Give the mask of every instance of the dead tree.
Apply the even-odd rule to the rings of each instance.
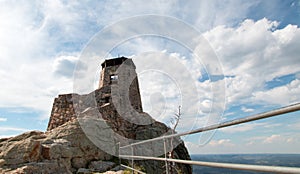
[[[175,112],[174,117],[175,118],[171,119],[171,124],[174,125],[172,129],[171,127],[172,134],[175,134],[176,133],[176,129],[178,125],[181,118],[181,106],[178,106],[178,113],[176,113]],[[169,158],[174,159],[174,147],[173,140],[174,142],[174,137],[171,137],[170,145],[171,150],[168,155],[169,155]],[[174,169],[177,173],[179,173],[176,168],[175,162],[170,162],[169,166],[168,164],[169,169],[168,169],[170,172],[172,174],[174,173]]]

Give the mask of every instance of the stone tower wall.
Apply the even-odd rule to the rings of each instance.
[[[136,77],[133,81],[131,85],[130,84],[129,93],[129,97],[131,104],[134,108],[136,110],[139,112],[143,112],[141,98],[140,94],[138,78]],[[135,76],[136,74],[134,70]]]
[[[67,94],[63,95],[60,95],[56,98],[55,98],[52,109],[50,119],[49,121],[47,130],[50,130],[55,128],[63,124],[76,118],[76,116],[73,104],[72,99],[73,94]]]

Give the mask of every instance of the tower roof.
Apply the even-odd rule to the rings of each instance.
[[[129,58],[127,58],[122,56],[122,57],[115,58],[111,59],[107,59],[101,64],[102,68],[110,66],[120,65],[121,64]]]

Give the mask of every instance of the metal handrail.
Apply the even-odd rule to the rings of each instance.
[[[295,104],[280,108],[270,111],[242,118],[236,119],[229,121],[204,127],[190,131],[175,134],[167,135],[155,138],[137,142],[124,146],[123,146],[119,148],[124,148],[149,142],[165,139],[169,138],[183,136],[198,133],[216,129],[222,128],[230,126],[244,123],[258,120],[267,118],[284,114],[297,111],[300,110],[300,103],[296,103],[298,104]]]
[[[300,168],[294,167],[273,166],[257,165],[243,164],[229,163],[211,162],[197,161],[185,160],[165,158],[164,158],[140,156],[138,156],[120,155],[119,157],[126,158],[132,158],[150,160],[154,160],[172,162],[187,164],[193,165],[197,165],[209,167],[225,168],[239,170],[244,170],[262,172],[282,173],[291,174],[300,174]]]

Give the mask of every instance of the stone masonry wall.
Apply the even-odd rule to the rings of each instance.
[[[73,105],[72,98],[73,94],[67,94],[63,95],[59,95],[54,101],[50,118],[47,130],[50,130],[55,128],[67,122],[75,119],[76,117],[75,111]]]

